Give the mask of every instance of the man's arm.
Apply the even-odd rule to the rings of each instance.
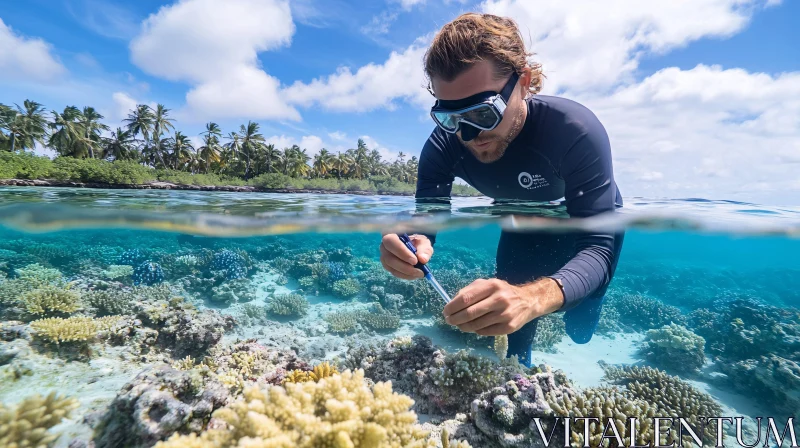
[[[573,218],[584,218],[613,211],[622,204],[617,202],[617,189],[614,179],[610,144],[607,133],[598,119],[588,112],[582,124],[586,129],[563,156],[560,166],[560,172],[565,181],[566,187],[565,196],[568,214]],[[550,278],[560,281],[563,285],[564,303],[558,311],[567,311],[577,306],[593,293],[610,282],[616,262],[615,247],[619,242],[615,240],[620,237],[612,233],[594,232],[581,233],[576,239],[573,258]]]
[[[452,171],[452,164],[448,157],[447,142],[441,137],[439,132],[433,132],[425,144],[421,152],[420,157],[415,197],[416,203],[416,211],[418,215],[428,215],[432,213],[443,213],[450,214],[450,198],[455,177]],[[432,246],[435,242],[436,232],[419,233],[430,239]]]

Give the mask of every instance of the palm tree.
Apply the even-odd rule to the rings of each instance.
[[[127,123],[127,128],[131,133],[132,137],[135,139],[137,135],[141,133],[146,144],[149,140],[149,137],[153,129],[154,123],[154,117],[152,109],[148,105],[142,104],[138,104],[136,108],[129,113],[127,118],[122,121]]]
[[[292,151],[289,168],[289,174],[293,177],[305,177],[309,175],[311,168],[308,164],[308,161],[312,158],[306,153],[306,149],[300,149],[299,146],[296,150]]]
[[[179,131],[177,131],[172,139],[169,139],[169,146],[172,151],[170,158],[173,163],[173,169],[178,169],[181,167],[186,167],[190,161],[194,158],[194,149],[188,137]]]
[[[165,134],[170,130],[174,130],[173,119],[167,118],[168,113],[171,109],[167,109],[163,104],[158,104],[153,114],[153,132],[152,139],[157,145],[153,151],[160,161],[162,165],[166,167],[162,153],[167,150],[161,143],[166,142],[166,138],[162,140],[161,136]]]
[[[115,160],[123,160],[136,158],[136,150],[134,147],[134,140],[131,131],[118,128],[114,131],[113,131],[110,138],[103,138],[103,149],[102,158],[107,159],[111,157]]]
[[[221,131],[219,127],[216,123],[211,122],[206,124],[206,132],[202,133],[204,136],[204,144],[198,150],[198,154],[200,158],[205,164],[205,170],[207,174],[209,171],[210,163],[220,163],[220,158],[221,148],[219,140],[221,136]]]
[[[41,104],[30,100],[25,100],[22,107],[16,104],[16,110],[8,106],[0,104],[0,129],[6,129],[9,134],[3,138],[9,140],[9,146],[11,151],[15,151],[18,144],[23,149],[33,149],[36,141],[44,145],[47,132],[48,123],[43,114],[45,110]]]
[[[338,155],[333,158],[332,162],[332,166],[337,172],[337,178],[341,179],[342,174],[346,174],[349,168],[353,162],[351,158],[347,154],[343,154],[339,151]]]
[[[272,172],[272,161],[279,161],[281,157],[281,151],[274,146],[274,144],[269,144],[264,147],[264,155],[267,166],[266,172],[268,173]]]
[[[90,145],[85,139],[85,132],[81,124],[82,116],[81,112],[76,106],[66,106],[62,114],[52,110],[53,120],[48,124],[52,131],[47,145],[63,156],[82,157],[88,156],[91,152]]]
[[[241,148],[246,157],[246,163],[244,179],[248,180],[252,157],[255,155],[256,148],[265,141],[264,137],[259,132],[259,124],[255,122],[249,121],[247,125],[241,125],[240,128],[239,135],[241,142]]]
[[[100,133],[101,130],[109,130],[108,126],[100,122],[104,117],[100,114],[92,107],[86,106],[80,116],[79,122],[83,131],[83,136],[88,152],[89,158],[94,158],[95,148],[99,151],[102,147],[102,139]]]
[[[224,145],[225,151],[221,158],[226,170],[235,162],[240,160],[241,149],[240,136],[234,132],[230,132],[227,138],[231,141]]]
[[[332,166],[333,156],[327,149],[323,148],[314,158],[313,169],[314,174],[318,177],[323,177],[327,175],[330,170]]]

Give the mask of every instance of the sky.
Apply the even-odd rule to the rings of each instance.
[[[589,107],[599,118],[610,135],[616,181],[625,197],[718,199],[781,205],[800,205],[800,26],[800,0],[605,0],[490,0],[479,2],[456,0],[180,0],[176,1],[0,0],[0,103],[15,104],[31,98],[56,111],[68,105],[96,107],[115,128],[136,104],[164,104],[176,120],[176,128],[197,141],[207,122],[217,122],[226,134],[251,120],[259,122],[263,136],[280,147],[297,144],[314,154],[324,147],[333,152],[354,148],[359,137],[390,160],[400,153],[417,156],[434,126],[427,113],[434,100],[427,91],[422,64],[425,48],[440,27],[463,12],[487,12],[514,18],[546,76],[542,94],[567,97]]]

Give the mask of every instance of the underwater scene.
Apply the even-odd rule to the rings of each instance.
[[[558,205],[493,204],[487,198],[454,198],[449,213],[416,216],[413,197],[6,187],[0,195],[0,447],[540,447],[553,434],[553,446],[679,446],[717,446],[798,446],[800,425],[800,209],[700,200],[665,201],[629,198],[616,219],[572,224]],[[400,280],[387,272],[379,260],[382,234],[424,228],[438,233],[429,269],[450,297],[477,279],[495,277],[498,242],[503,232],[559,232],[572,225],[624,229],[625,239],[616,271],[605,296],[596,329],[588,342],[576,343],[567,334],[562,312],[539,317],[530,368],[508,353],[508,339],[463,332],[444,321],[442,299],[426,280]],[[673,417],[675,421],[654,425],[654,417]],[[682,424],[697,429],[696,434],[678,431]]]

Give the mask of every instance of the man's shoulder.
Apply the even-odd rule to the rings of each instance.
[[[537,127],[551,136],[561,139],[572,137],[580,137],[584,135],[599,132],[605,133],[605,129],[596,115],[587,107],[577,101],[563,97],[543,95],[533,95],[528,98],[529,110],[533,116],[531,122]]]

